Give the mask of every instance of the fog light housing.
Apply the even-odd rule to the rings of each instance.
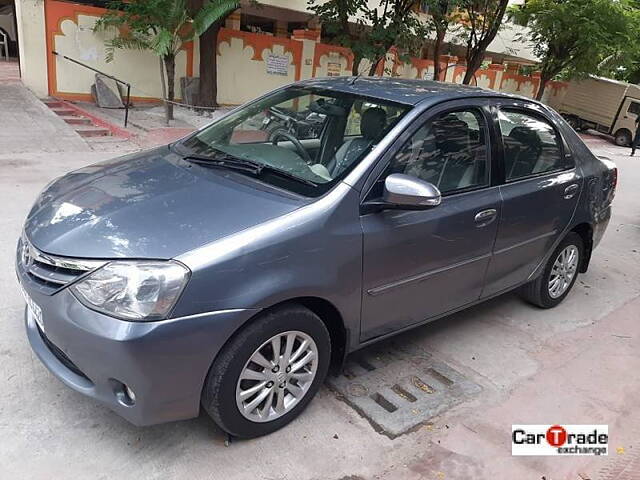
[[[136,398],[135,394],[131,388],[127,385],[124,385],[124,393],[132,405],[135,404]]]
[[[110,382],[113,388],[113,392],[118,402],[122,405],[128,407],[132,407],[136,402],[136,397],[135,393],[132,388],[122,382],[115,379],[110,379]]]

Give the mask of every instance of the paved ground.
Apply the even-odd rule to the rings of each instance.
[[[238,441],[225,449],[223,435],[205,415],[190,421],[136,429],[106,409],[61,385],[33,356],[25,338],[22,320],[23,303],[13,273],[14,248],[25,215],[38,191],[50,180],[65,171],[111,156],[108,152],[93,152],[14,81],[0,81],[0,110],[1,124],[0,181],[0,337],[0,478],[41,479],[133,478],[156,479],[427,479],[501,479],[505,478],[621,480],[640,478],[640,416],[636,415],[640,394],[640,239],[640,158],[630,159],[627,151],[594,136],[587,140],[593,149],[614,159],[620,168],[620,183],[611,225],[593,260],[589,273],[580,277],[573,292],[562,305],[551,311],[542,311],[524,304],[514,295],[504,295],[485,304],[418,329],[395,340],[421,347],[483,388],[480,394],[448,411],[428,425],[392,440],[375,432],[367,421],[325,388],[298,421],[271,436],[250,441]],[[612,455],[602,458],[512,457],[510,451],[511,423],[608,423],[612,442]]]

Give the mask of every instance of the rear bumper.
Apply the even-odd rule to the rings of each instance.
[[[601,211],[597,218],[597,222],[594,223],[593,228],[593,248],[595,248],[601,241],[608,226],[610,221],[612,208],[609,204],[603,211]]]
[[[34,352],[48,369],[67,386],[101,402],[133,424],[141,426],[196,417],[199,413],[200,396],[203,383],[209,368],[219,350],[234,331],[254,314],[255,310],[239,309],[214,312],[155,322],[125,322],[87,309],[66,289],[48,297],[30,288],[28,279],[21,278],[24,289],[42,310],[44,334],[26,309],[25,322],[28,339]],[[127,402],[123,394],[123,384],[131,388],[135,394],[135,403]]]

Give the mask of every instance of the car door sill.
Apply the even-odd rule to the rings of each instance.
[[[542,239],[548,237],[555,235],[558,231],[554,229],[554,230],[537,236],[526,240],[527,241],[520,242],[498,250],[494,251],[494,255],[502,254],[513,249],[521,247],[534,242]]]
[[[363,341],[355,348],[349,352],[349,354],[374,343],[386,339],[432,322],[467,309],[514,290],[531,281],[529,277],[528,279],[515,285],[499,291],[485,297],[481,297],[474,301],[468,303],[456,308],[409,325],[385,334],[382,334]]]

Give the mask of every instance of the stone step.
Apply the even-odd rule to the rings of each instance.
[[[83,137],[94,137],[109,136],[110,132],[108,129],[94,126],[80,126],[75,129],[78,134]]]
[[[67,123],[73,125],[92,125],[92,121],[88,118],[80,116],[62,116],[62,119]]]
[[[77,116],[77,112],[75,110],[63,107],[59,107],[61,108],[51,108],[51,110],[55,113],[60,116]]]
[[[64,106],[63,102],[55,100],[46,100],[48,101],[44,101],[43,103],[50,108],[54,109],[55,108],[59,108],[64,107]]]

